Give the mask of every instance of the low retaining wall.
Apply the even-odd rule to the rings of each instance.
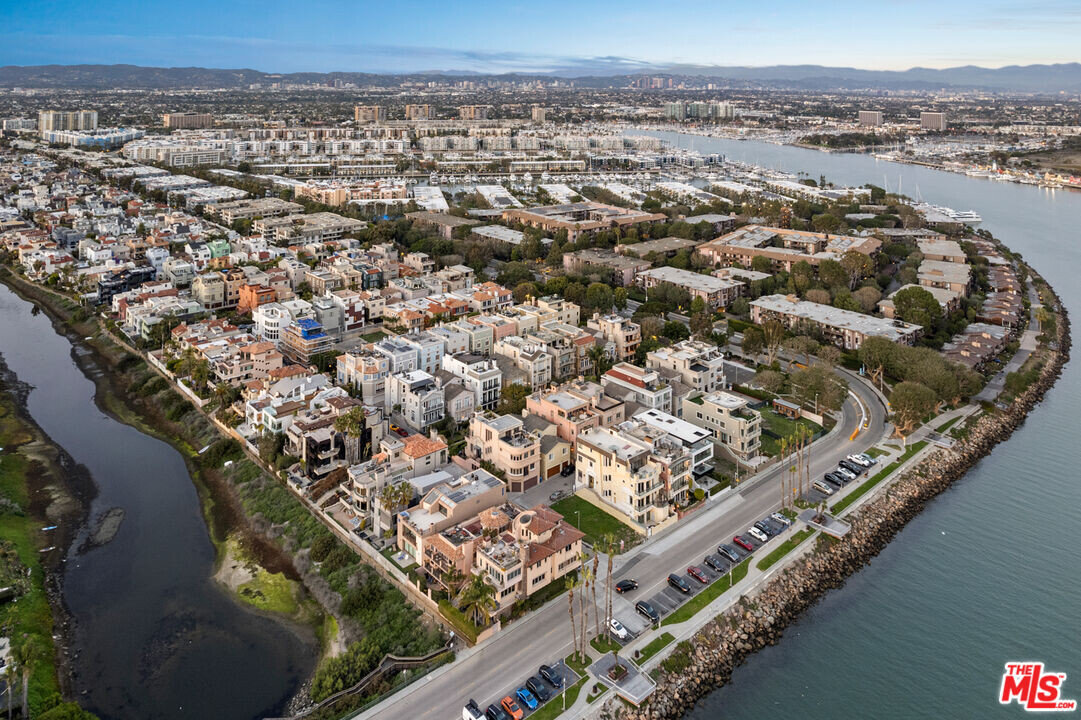
[[[603,717],[619,717],[628,720],[667,720],[681,717],[701,698],[729,681],[733,670],[753,652],[779,641],[785,627],[830,589],[842,586],[847,578],[869,563],[921,509],[1013,433],[1058,378],[1070,354],[1069,320],[1063,308],[1058,315],[1058,351],[1052,353],[1038,380],[1005,411],[979,418],[966,437],[951,449],[935,452],[892,484],[885,493],[846,518],[853,528],[845,539],[817,552],[806,553],[757,592],[753,605],[743,599],[727,612],[712,620],[690,640],[689,667],[675,675],[662,671],[648,707],[637,709],[627,707],[617,700],[607,701],[600,712]]]

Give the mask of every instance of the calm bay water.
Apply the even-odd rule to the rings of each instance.
[[[169,445],[113,419],[95,406],[95,385],[77,366],[72,353],[84,352],[56,332],[45,314],[31,314],[31,305],[0,284],[0,354],[19,379],[33,387],[28,399],[28,412],[50,437],[88,470],[99,492],[90,509],[91,519],[114,507],[126,511],[118,533],[110,543],[79,552],[86,531],[75,540],[65,562],[64,598],[74,621],[74,684],[82,705],[104,718],[227,718],[241,720],[276,713],[311,671],[316,649],[280,623],[239,606],[213,582],[214,554],[195,488],[181,455]]]
[[[996,695],[1006,661],[1042,659],[1051,671],[1068,673],[1063,697],[1081,700],[1081,601],[1081,474],[1077,469],[1081,435],[1075,415],[1081,401],[1081,370],[1075,360],[1068,364],[1059,382],[1018,431],[912,521],[870,565],[824,599],[786,632],[780,644],[758,653],[734,673],[731,684],[713,693],[687,716],[693,720],[718,718],[759,720],[772,712],[796,712],[803,718],[1015,718],[1027,715],[1017,705],[999,706]],[[976,209],[987,229],[1025,257],[1057,290],[1076,324],[1081,316],[1081,191],[1040,189],[877,160],[867,155],[833,154],[750,141],[723,140],[671,133],[648,133],[703,152],[720,152],[733,159],[852,185],[869,182],[959,210]]]

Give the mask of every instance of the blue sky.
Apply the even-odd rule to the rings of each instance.
[[[987,66],[1081,61],[1081,3],[1077,0],[935,0],[773,0],[769,2],[605,0],[411,1],[253,0],[105,0],[0,0],[0,65],[103,63],[257,69],[271,72],[468,70],[482,72],[589,70],[603,65],[632,71],[650,63],[733,65],[814,64],[897,70],[917,66],[941,68],[968,64]]]

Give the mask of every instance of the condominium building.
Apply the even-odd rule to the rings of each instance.
[[[717,268],[733,265],[751,267],[754,258],[762,257],[770,261],[774,271],[791,271],[793,265],[802,261],[816,267],[824,259],[839,260],[845,252],[854,251],[873,257],[880,250],[881,242],[873,237],[854,237],[754,225],[747,225],[723,236],[698,246],[698,253]]]
[[[754,457],[760,453],[761,415],[750,408],[750,402],[747,398],[733,393],[721,391],[685,398],[683,404],[683,416],[686,421],[708,432],[717,449],[722,449],[739,460],[746,460]]]
[[[267,218],[285,215],[302,213],[304,209],[302,205],[277,198],[256,198],[208,205],[204,210],[205,213],[218,215],[225,224],[230,224],[237,220],[252,220],[256,218]]]
[[[427,104],[407,104],[405,108],[405,119],[410,121],[427,120],[432,119],[434,115],[431,105]]]
[[[378,106],[354,106],[354,120],[357,125],[376,123],[380,123],[386,121],[386,113],[385,108]]]
[[[381,402],[385,391],[386,378],[390,375],[391,361],[386,354],[370,349],[364,349],[351,353],[346,353],[336,358],[336,384],[344,387],[351,386],[358,388],[365,403]]]
[[[281,331],[280,346],[282,353],[292,361],[303,364],[308,364],[314,355],[329,351],[333,344],[332,338],[326,333],[322,325],[316,320],[312,318],[298,318],[286,325]]]
[[[711,309],[723,309],[742,294],[746,287],[743,282],[665,266],[637,273],[636,281],[642,288],[647,290],[663,283],[671,284],[686,290],[692,298],[700,297]]]
[[[484,120],[488,119],[490,106],[484,105],[466,105],[458,107],[460,120]]]
[[[692,472],[696,477],[710,473],[713,468],[714,447],[711,434],[708,430],[667,413],[656,410],[647,410],[635,414],[632,419],[636,422],[642,423],[658,432],[662,432],[679,441],[692,458]]]
[[[170,129],[192,129],[211,128],[214,124],[214,120],[212,115],[207,113],[184,112],[186,113],[165,113],[162,117],[162,121],[163,127]]]
[[[552,379],[553,358],[543,348],[539,343],[527,340],[519,336],[511,335],[497,342],[493,349],[493,353],[504,358],[514,367],[520,371],[520,376],[524,384],[536,391],[548,385]]]
[[[649,213],[644,211],[619,207],[596,202],[585,201],[558,205],[534,207],[526,209],[508,209],[503,212],[503,219],[509,223],[520,223],[529,227],[535,227],[554,234],[562,230],[567,230],[568,241],[575,242],[582,234],[592,234],[602,230],[608,230],[618,227],[627,228],[644,223],[651,224],[667,220],[667,216],[657,213]]]
[[[277,244],[290,244],[331,241],[339,239],[344,235],[355,232],[365,227],[368,223],[327,212],[310,213],[275,217],[266,217],[255,220],[253,228],[255,232],[261,234],[270,242]]]
[[[418,562],[424,562],[424,543],[435,534],[474,517],[480,512],[502,504],[506,489],[504,483],[493,475],[481,469],[477,469],[453,481],[439,485],[429,491],[416,506],[398,514],[397,547],[411,556]]]
[[[921,129],[936,131],[945,131],[947,128],[946,114],[941,112],[920,112],[920,125]]]
[[[442,355],[442,368],[461,380],[462,385],[474,395],[474,406],[479,409],[488,410],[494,409],[500,400],[502,385],[502,373],[494,360],[478,355],[466,353],[461,353],[454,355]]]
[[[751,302],[752,320],[758,325],[768,319],[776,319],[790,329],[809,327],[818,330],[831,342],[849,350],[858,349],[867,337],[882,337],[901,344],[912,345],[921,333],[923,327],[898,320],[889,320],[778,294],[758,298]]]
[[[715,345],[703,341],[687,340],[671,346],[652,351],[647,354],[646,367],[658,370],[664,369],[676,372],[682,382],[697,391],[706,393],[724,389],[726,382],[723,360],[723,352]]]
[[[390,362],[390,374],[406,373],[418,369],[418,360],[416,348],[406,344],[398,337],[384,337],[372,345],[373,350],[386,356]]]
[[[925,288],[935,288],[947,290],[966,296],[972,280],[970,265],[949,261],[923,259],[917,270],[918,283]]]
[[[619,361],[629,361],[633,359],[642,339],[640,326],[629,319],[617,314],[603,315],[595,313],[592,319],[587,322],[587,327],[600,333],[607,342],[613,345],[615,358]]]
[[[576,450],[576,471],[578,484],[592,489],[601,500],[612,507],[614,511],[642,527],[663,523],[674,513],[675,506],[686,504],[691,480],[692,457],[678,440],[640,424],[626,422],[615,428],[604,427],[587,430],[579,435]]]
[[[579,433],[592,428],[613,426],[625,420],[625,406],[622,401],[605,394],[603,388],[596,383],[581,380],[566,383],[551,391],[534,393],[526,399],[526,416],[536,416],[554,425],[557,436],[572,445],[576,443]]]
[[[544,123],[546,120],[546,108],[539,106],[533,106],[531,109],[531,120],[535,123]]]
[[[626,363],[618,363],[601,377],[601,382],[606,394],[621,400],[634,402],[647,408],[668,412],[672,412],[672,388],[656,370],[642,368]]]
[[[390,375],[386,380],[385,408],[394,412],[400,413],[411,427],[422,431],[429,426],[442,420],[444,416],[445,401],[443,388],[438,385],[432,375],[420,370],[410,372]]]
[[[858,113],[858,125],[865,126],[875,127],[883,125],[883,113],[879,111],[860,110]]]
[[[467,450],[468,456],[489,463],[505,477],[511,492],[522,492],[536,485],[541,479],[540,453],[541,449],[540,434],[525,429],[522,418],[512,415],[498,415],[491,411],[477,411],[470,420]]]
[[[43,133],[49,131],[86,131],[98,129],[98,112],[93,110],[65,111],[46,111],[38,112],[38,131]]]

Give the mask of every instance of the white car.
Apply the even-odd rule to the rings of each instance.
[[[769,537],[756,527],[752,527],[748,529],[748,534],[755,538],[764,543],[769,541]]]
[[[834,494],[834,489],[832,488],[822,480],[815,480],[812,487],[827,496]]]
[[[838,466],[834,472],[841,474],[847,477],[851,480],[855,480],[858,476],[853,472],[844,467]]]
[[[626,641],[629,637],[629,632],[616,618],[609,618],[609,625],[614,635],[621,641]]]
[[[778,512],[773,514],[769,517],[775,521],[787,527],[791,525],[791,521],[788,517]]]
[[[866,468],[871,466],[871,463],[867,462],[863,456],[854,454],[847,456],[848,460],[856,464]]]

